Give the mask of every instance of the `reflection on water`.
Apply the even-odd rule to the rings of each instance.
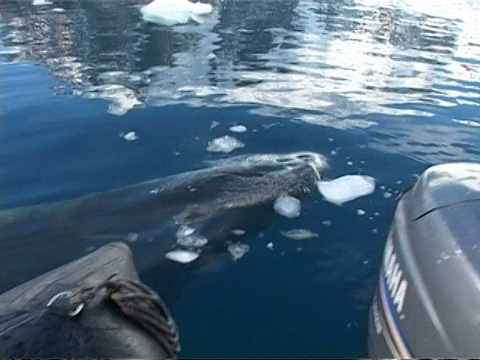
[[[376,130],[381,133],[392,130],[384,122],[392,122],[403,149],[409,156],[420,150],[414,144],[432,143],[431,131],[412,132],[411,116],[434,122],[437,131],[448,131],[452,123],[443,119],[428,120],[446,113],[451,107],[478,106],[478,83],[480,79],[480,68],[476,59],[480,58],[480,42],[476,30],[479,24],[480,7],[467,1],[441,2],[351,1],[323,1],[301,0],[250,2],[226,1],[217,5],[205,24],[167,28],[142,22],[138,9],[141,3],[133,1],[109,2],[87,1],[55,2],[49,6],[33,6],[25,2],[10,1],[1,5],[2,23],[2,64],[33,59],[48,67],[61,81],[54,90],[58,93],[105,99],[110,103],[108,112],[121,116],[134,107],[144,104],[154,106],[181,103],[191,106],[224,106],[243,104],[256,104],[255,112],[267,116],[282,116],[315,124],[340,128],[368,128],[380,125]],[[463,157],[462,149],[450,147],[442,150],[450,157]],[[465,125],[479,117],[469,114],[465,119],[447,119]],[[459,129],[453,137],[461,142],[464,136]],[[377,144],[387,150],[393,144],[381,142]],[[424,161],[436,161],[435,157],[426,157]]]

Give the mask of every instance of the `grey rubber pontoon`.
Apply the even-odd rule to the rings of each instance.
[[[34,279],[20,285],[0,295],[0,355],[7,358],[143,358],[168,359],[175,358],[179,348],[178,333],[174,322],[166,307],[156,293],[140,282],[133,263],[130,250],[126,244],[116,242],[104,246],[90,254]]]

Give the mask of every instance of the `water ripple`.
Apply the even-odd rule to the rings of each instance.
[[[431,150],[421,156],[423,161],[444,159],[437,154],[445,153],[460,158],[466,156],[464,149],[445,145],[441,153],[435,148],[436,141],[422,140],[430,125],[442,130],[436,136],[448,141],[452,127],[470,125],[469,130],[475,132],[479,121],[480,43],[477,30],[480,24],[480,5],[464,0],[447,1],[395,1],[360,0],[356,1],[298,0],[251,2],[222,1],[214,4],[215,12],[201,25],[189,24],[168,28],[142,22],[137,8],[143,3],[134,0],[115,2],[73,1],[66,3],[54,0],[50,6],[36,7],[25,1],[9,0],[1,5],[1,57],[2,65],[34,60],[47,68],[61,81],[53,89],[57,94],[103,99],[109,103],[108,112],[120,116],[140,106],[163,106],[173,104],[214,107],[247,106],[256,114],[290,119],[340,129],[359,128],[377,133],[401,130],[407,140],[400,146],[407,155],[419,157],[416,144],[423,141]],[[373,141],[371,145],[387,150],[399,144]],[[458,106],[462,107],[464,116],[448,116]],[[423,128],[406,120],[411,117],[421,118]]]

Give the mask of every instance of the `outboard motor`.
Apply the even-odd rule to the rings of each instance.
[[[133,263],[131,251],[127,245],[119,242],[106,245],[92,253],[21,285],[0,295],[0,355],[6,358],[105,358],[174,359],[180,349],[177,328],[167,308],[155,292],[140,282]]]
[[[385,246],[378,287],[369,314],[369,356],[375,358],[386,358],[453,357],[458,358],[479,357],[480,350],[480,163],[449,163],[432,167],[426,170],[411,189],[404,193],[398,203]]]

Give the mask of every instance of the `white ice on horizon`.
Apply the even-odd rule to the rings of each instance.
[[[237,149],[243,148],[244,144],[240,141],[233,137],[226,135],[228,136],[219,137],[208,142],[207,151],[214,152],[218,152],[229,153]]]
[[[234,125],[236,126],[232,126],[228,129],[232,132],[237,133],[243,133],[247,131],[247,128],[245,126],[241,125]]]
[[[275,200],[274,206],[274,210],[280,215],[290,218],[294,218],[299,216],[301,211],[301,204],[299,200],[291,196],[286,195],[282,195]]]
[[[326,200],[334,204],[339,205],[373,193],[375,189],[375,180],[373,177],[365,175],[346,175],[330,181],[321,181],[317,182],[317,186],[320,193]]]
[[[244,256],[249,250],[249,245],[241,243],[230,243],[227,248],[230,253],[232,256],[233,260],[237,260]]]
[[[53,3],[49,1],[45,0],[33,0],[32,5],[35,6],[39,6],[52,5]]]
[[[195,260],[199,257],[199,254],[195,252],[191,251],[181,250],[174,250],[165,254],[165,257],[170,260],[184,264],[189,263]]]
[[[285,231],[280,231],[281,234],[286,237],[289,238],[296,240],[301,240],[319,237],[319,235],[307,229],[291,229],[293,230]]]
[[[171,26],[181,24],[185,24],[192,20],[198,23],[203,23],[202,16],[210,14],[213,10],[212,5],[198,2],[194,3],[187,0],[154,0],[154,1],[140,8],[141,13],[144,21],[152,22],[166,26]]]

